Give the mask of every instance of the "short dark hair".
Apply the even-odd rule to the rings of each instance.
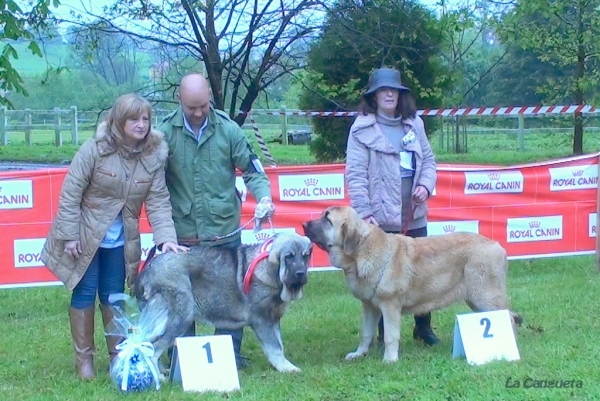
[[[395,112],[396,117],[400,116],[404,119],[409,118],[415,118],[417,110],[415,101],[411,93],[407,91],[399,91],[398,103]],[[375,97],[376,92],[365,95],[359,107],[359,111],[364,115],[371,114],[376,114],[377,108]]]

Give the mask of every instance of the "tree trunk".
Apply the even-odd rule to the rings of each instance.
[[[585,68],[585,49],[580,39],[577,54],[577,62],[575,70],[575,100],[577,105],[584,105],[584,93],[581,87],[581,82],[584,76]],[[583,119],[581,113],[576,113],[574,117],[573,155],[579,155],[583,154]],[[580,38],[583,32],[580,32]]]
[[[259,91],[255,84],[254,85],[250,85],[247,89],[246,95],[242,101],[239,109],[242,113],[232,117],[235,122],[240,126],[244,124],[247,114],[251,109],[253,103],[259,95]]]
[[[455,121],[455,149],[455,153],[458,154],[463,153],[462,150],[460,134],[460,121],[458,117],[455,117],[454,121]]]

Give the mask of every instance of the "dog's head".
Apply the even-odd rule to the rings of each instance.
[[[308,266],[312,252],[312,245],[310,240],[306,237],[295,234],[278,234],[275,238],[272,246],[269,252],[269,262],[279,267],[278,271],[279,279],[283,285],[280,297],[285,302],[301,298],[303,286],[307,283]]]
[[[361,219],[352,207],[328,207],[322,214],[320,218],[303,223],[305,235],[314,243],[329,254],[331,262],[338,267],[343,267],[336,265],[340,252],[347,257],[354,255],[360,244],[368,233],[368,225]]]

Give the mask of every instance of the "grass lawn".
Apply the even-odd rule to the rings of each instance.
[[[427,348],[412,340],[413,318],[404,316],[401,337],[401,358],[397,364],[386,365],[381,360],[381,354],[374,348],[363,360],[343,362],[344,355],[356,348],[359,339],[360,305],[348,292],[341,272],[312,272],[303,299],[293,302],[281,323],[287,357],[302,369],[301,374],[280,374],[270,367],[251,330],[247,329],[243,349],[250,360],[248,368],[240,373],[241,392],[225,395],[184,393],[179,385],[166,384],[160,391],[127,396],[127,400],[321,400],[328,401],[381,400],[600,400],[598,368],[600,352],[596,335],[600,329],[600,322],[597,318],[597,299],[600,283],[593,256],[511,261],[508,286],[513,309],[524,316],[524,325],[518,329],[517,342],[522,360],[514,362],[497,361],[483,366],[469,366],[464,359],[452,359],[454,315],[468,311],[466,305],[459,304],[433,314],[433,326],[441,341],[437,346]],[[98,351],[95,364],[99,375],[95,381],[83,384],[75,378],[74,361],[67,316],[68,292],[61,287],[0,290],[0,378],[0,400],[115,400],[121,397],[108,377],[108,360],[98,312],[96,336]],[[564,389],[505,388],[506,380],[523,380],[528,377],[537,380],[581,380],[584,387]]]
[[[441,142],[442,138],[438,133],[431,136],[430,141],[439,163],[465,163],[503,165],[508,165],[566,157],[572,155],[572,134],[568,129],[561,133],[527,133],[525,137],[525,151],[518,151],[518,141],[515,135],[510,133],[484,134],[469,133],[467,153],[457,154],[446,150]],[[0,161],[20,161],[50,163],[61,163],[71,160],[79,146],[71,145],[71,136],[69,131],[63,131],[63,147],[54,146],[54,131],[49,130],[32,132],[33,146],[25,146],[25,134],[14,132],[9,133],[9,146],[0,146]],[[315,163],[315,158],[311,153],[308,145],[283,145],[274,141],[281,133],[276,129],[263,129],[259,126],[260,134],[266,142],[268,150],[278,165],[302,165]],[[584,153],[594,153],[600,151],[600,132],[594,131],[584,133]],[[264,165],[270,165],[261,151],[252,130],[244,130],[256,152],[263,160]],[[87,127],[79,132],[80,143],[93,135],[92,128]]]
[[[403,318],[400,362],[390,365],[382,364],[380,352],[373,350],[363,361],[343,362],[343,356],[358,346],[360,323],[360,306],[347,289],[341,272],[312,272],[303,299],[292,304],[282,322],[282,332],[288,358],[303,370],[300,374],[280,374],[270,367],[251,330],[247,330],[243,348],[250,361],[249,367],[240,374],[242,391],[238,393],[197,395],[184,393],[179,385],[166,384],[160,391],[126,396],[131,400],[312,400],[335,401],[375,400],[600,400],[600,383],[598,369],[600,350],[596,336],[600,329],[597,308],[600,280],[593,256],[511,261],[508,287],[513,309],[523,315],[525,323],[518,331],[517,339],[521,360],[517,362],[495,362],[479,367],[469,366],[464,359],[451,359],[455,314],[469,311],[464,304],[433,313],[433,327],[442,342],[428,349],[412,340],[413,318],[408,316]],[[67,315],[69,293],[62,287],[0,290],[0,400],[114,400],[123,397],[113,386],[108,375],[108,361],[98,312],[96,324],[98,379],[89,383],[81,383],[74,375],[74,359]],[[471,135],[469,139],[469,153],[457,155],[443,150],[435,135],[430,139],[439,162],[498,164],[513,164],[569,156],[571,152],[570,134],[526,134],[524,152],[519,152],[517,139],[509,134]],[[24,146],[24,135],[11,134],[9,146],[0,146],[0,161],[61,162],[72,158],[77,149],[76,145],[52,146],[54,132],[34,132],[34,146]],[[315,162],[307,146],[284,146],[271,142],[279,132],[264,130],[262,134],[278,164],[309,164]],[[505,388],[506,382],[523,381],[528,377],[535,380],[574,380],[583,382],[583,387],[565,389]],[[589,153],[600,151],[599,133],[585,133],[584,152]],[[92,131],[81,131],[81,141],[90,136]],[[259,153],[256,140],[251,141]]]

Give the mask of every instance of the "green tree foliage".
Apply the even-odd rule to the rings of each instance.
[[[541,105],[547,102],[544,91],[549,82],[563,81],[573,75],[573,68],[557,66],[540,60],[541,53],[534,50],[525,50],[519,46],[509,45],[502,61],[480,85],[474,96],[482,101],[476,106],[524,106]],[[554,100],[555,104],[563,104],[572,100],[565,92],[555,92]]]
[[[448,69],[452,84],[444,94],[444,107],[477,106],[482,105],[484,93],[480,89],[483,81],[494,70],[505,54],[504,47],[494,43],[491,27],[491,20],[486,1],[479,0],[462,2],[457,4],[441,0],[440,5],[440,24],[444,39],[441,56],[444,64]]]
[[[541,61],[568,71],[573,71],[569,76],[549,78],[540,90],[546,101],[551,102],[565,97],[574,103],[582,105],[592,100],[600,79],[600,69],[596,68],[600,51],[600,10],[600,0],[519,0],[503,20],[500,33],[508,43],[517,45],[526,50],[533,50]],[[574,122],[573,154],[583,153],[583,119],[577,115]]]
[[[0,104],[5,105],[12,106],[5,96],[6,91],[15,91],[24,95],[28,94],[23,85],[23,81],[17,70],[12,67],[11,59],[18,59],[18,53],[10,42],[21,39],[30,40],[29,49],[32,53],[41,57],[42,53],[36,41],[34,36],[31,32],[37,28],[43,27],[47,18],[50,13],[50,5],[56,7],[60,4],[58,0],[39,0],[34,3],[29,11],[25,11],[19,6],[18,2],[11,0],[0,0],[0,45],[2,49],[0,53]]]
[[[116,97],[124,93],[136,91],[137,85],[134,81],[120,85],[110,85],[105,83],[98,76],[91,72],[71,69],[72,70],[51,70],[40,75],[23,76],[23,86],[27,88],[29,95],[26,96],[20,93],[11,93],[7,95],[8,100],[12,103],[15,109],[51,110],[56,107],[64,109],[74,105],[80,110],[101,112],[111,107]]]
[[[295,50],[295,43],[311,35],[320,25],[321,0],[267,0],[262,2],[247,0],[234,1],[218,0],[205,2],[184,0],[167,0],[160,2],[129,0],[111,0],[102,13],[87,13],[89,17],[101,20],[115,32],[120,32],[136,39],[150,41],[158,45],[181,50],[204,64],[204,71],[211,86],[214,101],[217,108],[226,110],[240,125],[244,122],[246,114],[237,111],[248,112],[261,93],[283,76],[302,67],[297,60],[298,55]],[[165,89],[171,90],[169,83]]]
[[[442,91],[448,83],[448,74],[439,57],[442,41],[440,26],[433,13],[414,1],[379,0],[364,2],[349,0],[340,0],[329,12],[320,37],[311,48],[308,58],[308,72],[304,79],[305,89],[300,100],[301,109],[335,111],[354,110],[360,101],[361,90],[366,87],[371,70],[384,66],[393,67],[402,71],[403,81],[410,88],[420,107],[436,107],[442,104]],[[345,156],[345,148],[351,119],[333,118],[316,118],[313,122],[317,138],[311,142],[311,150],[320,162],[342,160]]]

